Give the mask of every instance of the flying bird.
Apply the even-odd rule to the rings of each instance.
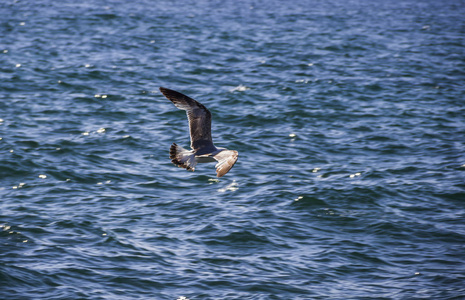
[[[187,115],[189,125],[191,144],[192,150],[187,150],[173,142],[170,148],[170,158],[173,164],[194,172],[197,163],[205,163],[217,161],[216,168],[217,177],[221,177],[227,173],[234,165],[238,158],[238,152],[234,150],[227,150],[229,149],[214,146],[211,134],[211,113],[206,107],[197,101],[181,93],[166,88],[160,87],[161,93],[172,102],[178,109],[185,110]]]

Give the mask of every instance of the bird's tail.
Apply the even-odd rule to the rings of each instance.
[[[177,144],[173,143],[170,148],[170,156],[171,162],[179,167],[181,167],[194,172],[197,161],[193,152],[185,149],[184,148],[177,145]]]

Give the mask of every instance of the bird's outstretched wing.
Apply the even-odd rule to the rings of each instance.
[[[206,107],[197,101],[181,93],[166,88],[160,87],[160,90],[164,96],[170,100],[178,108],[186,111],[188,119],[190,132],[191,144],[191,148],[195,151],[205,148],[212,149],[213,145],[211,134],[211,113]]]
[[[227,173],[228,173],[231,168],[233,167],[236,162],[238,158],[238,152],[234,150],[228,150],[226,149],[213,156],[214,159],[218,161],[218,162],[215,167],[216,167],[217,177],[221,177]]]

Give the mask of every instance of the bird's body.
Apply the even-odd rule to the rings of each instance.
[[[211,113],[204,105],[189,97],[176,91],[160,87],[162,94],[171,101],[178,108],[186,111],[188,119],[192,150],[188,150],[181,147],[174,143],[170,146],[170,158],[173,163],[179,167],[182,167],[188,170],[194,171],[197,163],[218,162],[216,165],[217,177],[221,177],[227,173],[233,166],[237,160],[238,156],[238,152],[234,150],[230,150],[214,146],[211,135]]]

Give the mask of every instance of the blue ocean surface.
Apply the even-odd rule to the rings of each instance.
[[[465,0],[408,0],[386,1],[352,0],[243,0],[185,0],[97,1],[5,0],[0,2],[0,299],[232,299],[465,299]],[[173,142],[188,149],[190,142],[186,115],[160,93],[159,86],[177,90],[203,103],[213,113],[212,132],[215,145],[239,151],[239,160],[227,175],[217,179],[214,163],[199,164],[192,173],[171,164],[168,151]]]

